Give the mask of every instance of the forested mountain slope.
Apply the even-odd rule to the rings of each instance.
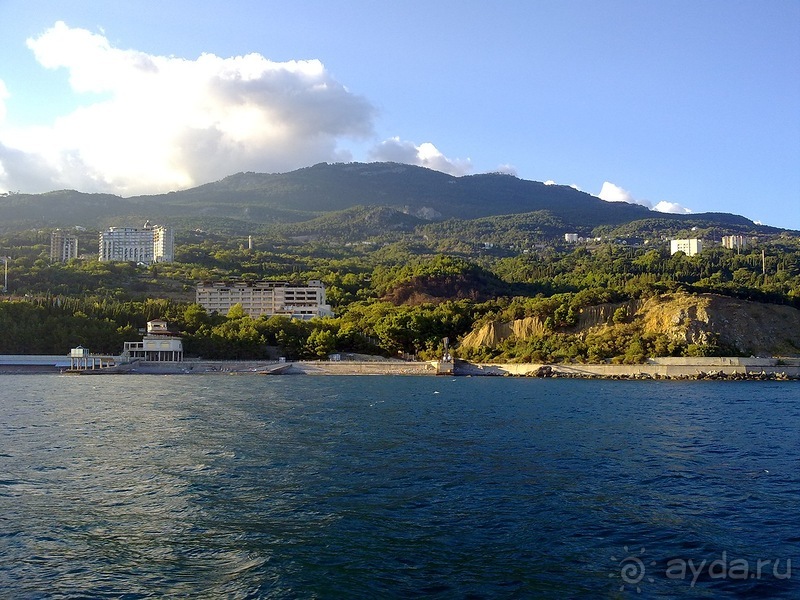
[[[261,225],[306,222],[324,215],[360,207],[387,207],[424,221],[469,220],[523,214],[539,215],[544,226],[587,233],[598,227],[658,230],[690,222],[704,227],[723,226],[744,232],[774,232],[742,217],[723,213],[680,215],[656,213],[640,205],[605,201],[567,186],[551,185],[496,173],[457,177],[420,167],[394,163],[325,163],[282,174],[240,173],[194,188],[165,194],[124,198],[106,194],[88,194],[77,191],[59,191],[42,194],[13,194],[0,197],[0,226],[5,230],[33,227],[81,226],[98,229],[110,225],[138,225],[146,219],[185,228],[223,227],[231,231],[245,232]],[[397,226],[398,218],[389,211],[377,216],[390,220]]]

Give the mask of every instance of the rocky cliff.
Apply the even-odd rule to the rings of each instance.
[[[465,347],[496,346],[506,339],[512,336],[518,339],[524,339],[529,337],[545,335],[546,330],[542,322],[537,317],[527,317],[527,318],[506,322],[493,321],[471,332],[462,340],[461,345]]]
[[[613,327],[613,315],[618,308],[625,307],[629,316],[628,321],[638,329],[641,335],[666,335],[669,339],[682,344],[708,345],[714,343],[736,354],[750,356],[785,356],[800,355],[800,310],[787,306],[759,303],[711,294],[694,295],[675,293],[650,298],[646,300],[586,307],[582,310],[575,328],[568,333],[581,334],[593,330]],[[490,322],[473,331],[462,340],[461,346],[471,348],[484,346],[493,347],[512,336],[519,340],[548,334],[540,319],[530,317],[510,322]]]
[[[728,347],[743,355],[800,355],[800,310],[787,306],[746,301],[712,294],[689,295],[685,294],[670,294],[653,298],[644,303],[635,316],[641,319],[644,333],[664,333],[677,340],[690,344],[707,344],[715,337],[720,345]]]

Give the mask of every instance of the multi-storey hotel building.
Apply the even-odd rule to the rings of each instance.
[[[254,318],[262,316],[283,315],[299,319],[306,319],[333,315],[331,308],[326,302],[325,288],[320,280],[310,280],[306,286],[302,286],[283,282],[264,281],[254,282],[237,281],[233,282],[201,282],[196,286],[196,302],[210,312],[225,314],[236,304],[240,304],[247,315]]]
[[[158,226],[152,227],[153,235],[153,250],[155,262],[174,262],[174,233],[172,227]]]
[[[51,233],[50,258],[51,262],[65,262],[71,259],[78,257],[78,239],[76,235],[57,229]]]
[[[100,234],[99,245],[99,261],[130,261],[148,264],[155,262],[172,262],[174,258],[174,235],[171,227],[159,226],[152,226],[148,220],[143,228],[111,227],[106,231]]]

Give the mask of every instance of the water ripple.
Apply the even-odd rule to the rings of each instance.
[[[481,378],[226,378],[200,375],[188,377],[111,376],[100,379],[45,376],[5,377],[0,408],[0,588],[11,598],[143,598],[157,596],[256,598],[366,598],[613,597],[625,586],[619,562],[641,548],[649,577],[638,582],[643,597],[797,597],[800,573],[788,579],[773,575],[746,581],[706,576],[695,582],[666,577],[669,560],[713,561],[721,556],[746,560],[792,558],[800,566],[800,468],[800,397],[795,384],[557,381]]]

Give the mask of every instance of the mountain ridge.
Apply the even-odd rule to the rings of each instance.
[[[739,232],[775,233],[783,229],[756,224],[745,217],[728,213],[704,213],[674,214],[655,212],[641,205],[606,201],[568,186],[552,185],[498,173],[475,174],[458,177],[422,167],[398,163],[322,163],[284,173],[242,172],[188,189],[161,194],[124,197],[108,194],[91,194],[68,189],[40,194],[13,194],[0,197],[0,218],[5,226],[53,227],[74,224],[102,227],[127,221],[136,224],[144,219],[183,222],[189,225],[223,218],[233,227],[244,229],[258,225],[306,222],[324,215],[361,207],[387,207],[426,221],[467,220],[535,213],[544,211],[567,230],[587,233],[597,227],[618,227],[642,221],[674,228],[686,223],[715,227],[724,226]]]

